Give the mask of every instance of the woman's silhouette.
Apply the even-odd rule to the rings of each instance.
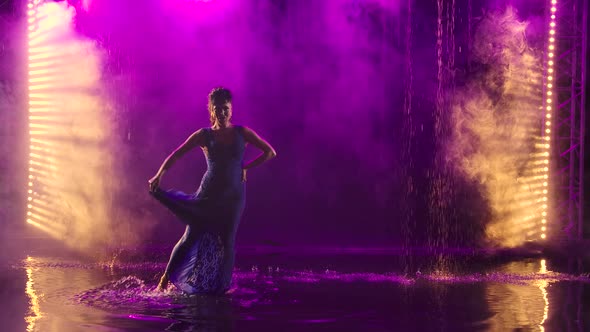
[[[226,88],[214,88],[209,95],[208,106],[212,127],[197,130],[179,147],[166,158],[156,175],[149,180],[150,193],[186,224],[185,232],[172,251],[167,267],[159,282],[158,289],[165,289],[170,281],[181,290],[191,294],[200,293],[219,294],[227,292],[230,287],[234,262],[234,248],[235,236],[244,206],[246,173],[248,169],[255,167],[276,156],[274,148],[249,128],[232,124],[232,93]],[[192,149],[201,146],[207,161],[207,170],[196,193],[192,194],[169,190],[160,189],[159,184],[164,173],[182,156]],[[247,163],[243,162],[244,151],[247,144],[251,144],[262,151],[258,157]]]

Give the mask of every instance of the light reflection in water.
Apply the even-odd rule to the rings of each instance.
[[[122,330],[133,328],[144,331],[153,330],[187,331],[200,326],[216,327],[224,331],[231,331],[235,325],[252,324],[264,324],[280,320],[302,321],[341,326],[358,325],[343,331],[366,330],[365,318],[386,324],[399,320],[410,326],[414,323],[411,317],[417,310],[433,312],[432,320],[423,323],[431,328],[447,317],[446,307],[452,307],[454,312],[465,312],[465,321],[448,320],[450,327],[469,325],[483,326],[490,331],[551,331],[554,325],[569,321],[581,327],[585,313],[581,297],[590,280],[585,274],[575,275],[549,270],[547,261],[539,259],[511,262],[488,270],[463,273],[424,272],[413,275],[402,275],[390,272],[380,273],[316,269],[292,270],[287,267],[249,268],[236,270],[235,277],[237,289],[231,296],[222,299],[207,297],[187,297],[175,292],[154,292],[156,281],[153,276],[163,268],[163,262],[127,263],[97,263],[32,256],[24,259],[19,291],[28,303],[19,322],[27,324],[26,331],[61,331],[104,330],[105,325]],[[355,318],[359,309],[369,307],[390,308],[402,294],[411,295],[413,306],[396,307],[396,311],[376,309],[368,313],[360,320]],[[565,286],[580,284],[578,314],[571,306],[576,304],[568,300],[567,308],[562,307]],[[370,302],[361,301],[351,306],[345,299],[351,299],[361,294]],[[456,301],[458,296],[474,298],[480,305],[472,306],[471,302]],[[551,319],[549,319],[549,291],[552,296]],[[335,300],[326,300],[326,296],[341,296]],[[274,329],[255,329],[261,332]],[[18,329],[0,329],[13,332]]]
[[[544,324],[548,318],[549,306],[547,287],[550,283],[546,280],[540,280],[536,283],[541,291],[545,304],[544,309],[543,318],[539,325],[541,331],[543,332],[545,331]],[[540,263],[540,268],[539,273],[542,274],[547,274],[548,272],[546,265],[546,260],[542,259]]]
[[[30,300],[29,302],[30,306],[28,314],[25,318],[25,322],[27,323],[27,332],[31,332],[35,330],[35,325],[36,321],[42,317],[42,313],[40,309],[39,301],[39,297],[36,293],[34,288],[33,273],[33,268],[27,267],[26,269],[27,279],[25,291]],[[30,256],[26,258],[27,263],[34,261]]]
[[[553,280],[550,276],[554,273],[547,269],[546,261],[542,259],[539,261],[525,263],[521,262],[515,262],[509,263],[500,269],[501,273],[524,275],[529,275],[531,279],[525,278],[515,281],[515,283],[498,283],[492,282],[487,285],[486,298],[494,315],[488,319],[489,326],[491,331],[501,331],[518,329],[523,327],[532,331],[545,331],[544,325],[548,319],[549,311],[549,304],[547,288]]]

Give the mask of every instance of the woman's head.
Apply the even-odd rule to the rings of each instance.
[[[210,119],[212,126],[217,127],[223,127],[227,126],[230,122],[232,114],[232,97],[231,92],[229,89],[222,87],[217,87],[212,90],[209,94],[208,99],[208,108],[210,115]]]

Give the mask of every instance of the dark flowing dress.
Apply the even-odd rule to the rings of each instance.
[[[166,269],[172,283],[183,292],[190,294],[223,294],[230,288],[234,264],[235,236],[245,204],[245,187],[242,181],[242,164],[245,147],[243,127],[234,125],[234,138],[231,143],[225,144],[215,140],[211,128],[204,128],[207,143],[204,148],[207,164],[207,170],[203,176],[198,190],[191,195],[178,191],[157,189],[151,194],[176,215],[186,226],[185,232],[173,249]]]

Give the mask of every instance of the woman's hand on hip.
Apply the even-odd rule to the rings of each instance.
[[[149,187],[149,188],[151,192],[155,192],[158,187],[161,180],[161,175],[157,174],[149,180],[148,179]]]

